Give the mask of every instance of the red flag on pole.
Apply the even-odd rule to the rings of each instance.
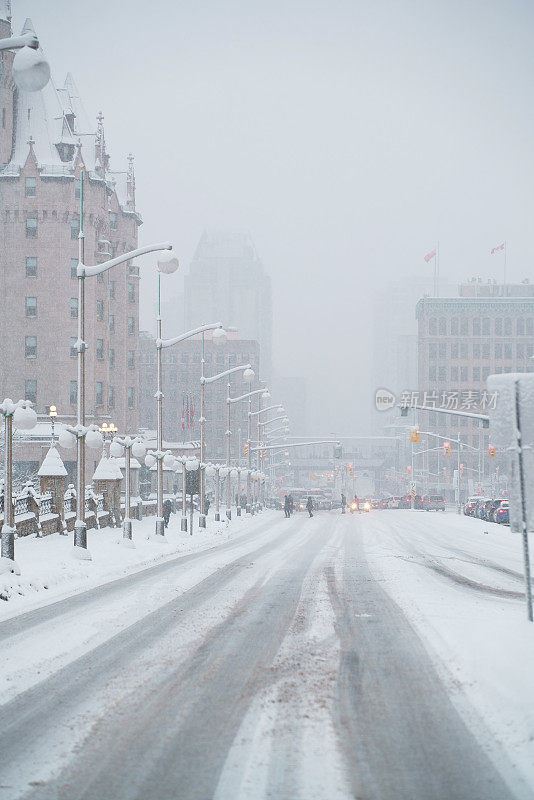
[[[185,399],[183,395],[182,400],[182,417],[181,415],[182,431],[186,430],[185,429]]]
[[[433,259],[436,255],[436,251],[434,248],[434,250],[426,254],[424,257],[425,262],[427,262],[427,263]]]
[[[495,254],[496,252],[504,250],[505,246],[505,245],[504,241],[502,244],[491,249],[491,254]]]

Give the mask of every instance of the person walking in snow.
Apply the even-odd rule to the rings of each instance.
[[[169,523],[170,515],[172,510],[172,506],[171,501],[168,499],[163,502],[163,509],[164,527],[167,528]]]
[[[290,517],[290,504],[289,497],[286,495],[284,499],[284,507],[285,517],[288,518]]]
[[[307,500],[306,508],[307,508],[309,515],[310,518],[313,517],[313,510],[314,506],[313,505],[313,501],[311,496],[309,496]]]
[[[346,497],[342,492],[341,497],[341,509],[343,514],[345,513],[346,507]]]

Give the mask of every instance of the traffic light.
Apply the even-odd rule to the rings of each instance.
[[[244,446],[244,456],[248,456],[249,448],[249,447],[248,443],[245,443]]]
[[[342,447],[340,443],[334,445],[334,458],[338,459],[342,458]]]
[[[460,468],[460,473],[463,474],[464,468],[464,466],[462,462],[459,466]]]
[[[444,442],[443,447],[443,454],[446,455],[450,455],[451,451],[451,447],[450,442]]]
[[[406,468],[407,473],[411,474],[410,473],[412,472],[412,468],[411,465],[408,465]]]
[[[349,465],[348,470],[349,477],[353,478],[353,470],[352,465]]]
[[[411,428],[410,431],[411,443],[419,443],[420,439],[420,434],[418,428]]]
[[[494,458],[496,455],[496,450],[495,446],[491,445],[490,444],[488,451],[489,457]]]
[[[261,452],[261,458],[264,459],[265,459],[267,451],[264,449],[262,449]]]

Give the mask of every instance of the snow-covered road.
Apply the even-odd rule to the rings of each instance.
[[[1,690],[0,800],[53,798],[222,800],[374,798],[405,800],[534,798],[532,690],[516,663],[532,664],[534,632],[523,619],[520,544],[510,531],[452,515],[386,511],[359,517],[330,512],[286,518],[272,511],[243,523],[242,535],[213,548],[172,559],[114,582],[0,622]],[[503,633],[505,647],[495,641]]]

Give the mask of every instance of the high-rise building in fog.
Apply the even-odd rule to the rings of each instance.
[[[58,87],[51,80],[42,91],[29,93],[17,89],[11,77],[14,52],[0,51],[0,337],[0,380],[4,393],[16,399],[26,397],[34,402],[38,413],[55,404],[61,416],[73,417],[76,413],[77,391],[76,351],[78,312],[78,283],[76,277],[80,215],[81,172],[84,176],[84,224],[86,264],[95,264],[136,248],[140,218],[135,206],[135,183],[132,158],[122,171],[112,171],[104,134],[103,117],[89,121],[71,75]],[[86,281],[86,406],[89,417],[110,416],[122,432],[137,432],[139,275],[136,266],[122,264],[102,275]],[[11,36],[10,3],[0,0],[0,38]],[[31,21],[27,20],[23,31],[33,31]]]
[[[209,231],[202,234],[191,263],[189,274],[185,276],[184,284],[185,322],[186,328],[192,328],[207,322],[221,320],[223,325],[237,328],[239,338],[258,341],[261,349],[262,375],[269,382],[272,372],[272,314],[271,283],[249,235],[245,233],[226,231],[217,232]]]

